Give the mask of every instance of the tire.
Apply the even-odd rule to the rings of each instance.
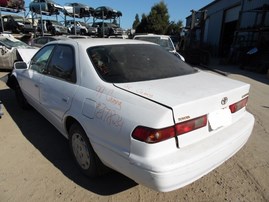
[[[29,103],[27,101],[22,92],[18,83],[16,81],[16,84],[14,88],[17,102],[18,102],[18,104],[21,108],[27,110],[25,109],[29,109],[31,108]]]
[[[51,30],[51,34],[55,36],[56,34],[57,36],[57,33],[55,29],[56,28],[52,28]]]
[[[81,7],[79,15],[80,17],[84,17],[85,15],[85,10],[86,9],[82,8]]]
[[[80,30],[80,35],[86,35],[86,31],[83,29]]]
[[[77,123],[75,123],[70,127],[69,134],[69,144],[71,151],[73,157],[81,171],[86,175],[92,178],[99,176],[98,169],[98,164],[101,163],[99,159],[94,151],[86,134],[82,127]]]

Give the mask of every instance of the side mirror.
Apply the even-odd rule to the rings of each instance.
[[[14,68],[17,69],[27,69],[27,64],[25,62],[19,61],[14,63]]]

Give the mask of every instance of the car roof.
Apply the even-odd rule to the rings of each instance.
[[[36,38],[33,39],[47,38],[53,38],[59,40],[64,40],[69,38],[64,35],[58,36],[49,35],[47,36],[40,36]]]
[[[4,14],[6,15],[2,15],[2,17],[17,17],[24,18],[26,17],[18,15],[12,14]]]
[[[167,35],[150,34],[139,34],[135,36],[134,37],[134,38],[141,37],[157,37],[166,38],[167,39],[171,37]]]
[[[52,19],[42,19],[42,21],[48,21],[55,22],[59,22],[59,21]]]
[[[76,44],[83,48],[84,49],[95,46],[111,45],[115,45],[134,44],[148,44],[157,45],[157,44],[145,41],[135,40],[128,39],[124,40],[120,39],[99,38],[90,38],[86,39],[82,38],[77,38],[79,39],[66,40],[62,40],[50,42],[50,44],[56,43],[57,44],[61,43],[66,44]]]

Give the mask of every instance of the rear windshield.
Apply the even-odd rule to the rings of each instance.
[[[118,83],[133,82],[160,79],[184,75],[191,74],[197,71],[195,69],[184,62],[178,57],[170,53],[161,47],[156,45],[144,44],[125,44],[123,45],[114,45],[100,46],[92,47],[87,50],[88,55],[94,66],[97,72],[104,81],[114,83]]]

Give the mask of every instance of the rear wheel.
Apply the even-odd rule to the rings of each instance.
[[[78,123],[74,123],[70,128],[69,133],[69,145],[73,156],[77,164],[84,174],[85,174],[90,177],[94,177],[98,176],[98,174],[97,165],[99,160],[91,145],[87,136],[83,129]]]

